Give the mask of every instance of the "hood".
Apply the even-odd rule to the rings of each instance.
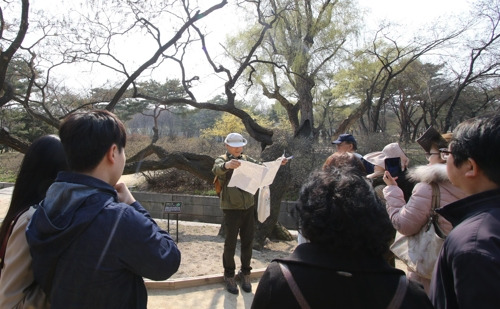
[[[435,182],[439,183],[442,182],[449,181],[445,164],[441,164],[437,164],[420,166],[413,168],[409,169],[408,174],[409,179],[415,182],[423,182],[428,183]]]
[[[65,175],[58,175],[58,179],[49,187],[45,199],[38,206],[26,230],[26,238],[30,247],[31,254],[34,258],[32,262],[35,279],[40,282],[46,293],[50,293],[53,275],[59,258],[72,243],[90,225],[101,210],[116,199],[116,193],[110,185],[89,176],[77,176],[69,174]]]
[[[116,197],[116,192],[113,187],[95,178],[88,176],[65,172],[59,174],[55,182],[51,185],[47,191],[45,199],[39,204],[28,228],[34,228],[37,230],[30,232],[31,236],[37,235],[39,242],[48,236],[53,241],[55,236],[67,233],[76,228],[77,229],[89,222],[98,214],[106,203],[103,199],[110,200],[109,202],[115,201]],[[90,199],[96,199],[95,201],[85,202]],[[86,204],[84,208],[80,207],[84,204]],[[79,216],[75,216],[78,212]]]
[[[90,196],[98,192],[98,189],[89,187],[85,185],[79,184],[56,182],[48,190],[45,198],[41,203],[40,207],[42,212],[46,214],[47,219],[55,229],[63,229],[67,228],[73,219],[75,212],[82,203]]]

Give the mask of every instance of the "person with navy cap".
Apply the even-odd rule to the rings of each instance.
[[[343,134],[340,134],[336,140],[332,141],[332,145],[333,144],[337,146],[336,154],[349,153],[353,154],[362,162],[367,174],[373,173],[374,167],[371,163],[364,160],[362,155],[356,152],[357,150],[357,142],[353,135],[346,133]],[[335,155],[334,157],[333,154],[327,158],[323,166],[329,166],[331,161],[335,159]]]
[[[354,153],[357,157],[361,159],[362,157],[360,154],[356,153],[357,149],[357,142],[354,137],[353,135],[349,134],[345,133],[347,134],[340,134],[338,138],[331,143],[334,144],[337,146],[337,152],[342,153],[349,152]]]

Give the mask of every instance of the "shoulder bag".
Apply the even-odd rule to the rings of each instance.
[[[407,265],[409,269],[424,278],[431,279],[433,270],[440,251],[444,241],[445,235],[439,227],[438,222],[438,215],[435,211],[436,208],[439,208],[440,198],[439,186],[435,183],[431,183],[432,187],[432,197],[431,214],[429,220],[416,235],[406,236],[398,232],[396,234],[395,240],[390,249],[396,256]]]

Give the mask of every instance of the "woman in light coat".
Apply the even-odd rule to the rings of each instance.
[[[450,183],[447,173],[445,161],[441,157],[439,149],[447,147],[448,142],[451,138],[451,134],[440,135],[437,131],[430,127],[417,142],[424,148],[429,165],[419,166],[409,170],[409,178],[417,183],[413,189],[412,194],[408,202],[405,202],[403,191],[398,187],[394,178],[386,171],[382,180],[388,185],[383,189],[383,193],[386,200],[386,208],[394,227],[399,233],[409,236],[418,233],[429,221],[431,215],[432,197],[432,189],[431,182],[438,183],[440,194],[440,203],[438,209],[457,200],[465,197],[465,193]],[[429,293],[430,279],[422,277],[408,268],[408,277],[412,280],[416,281],[422,284],[426,292]],[[450,223],[440,216],[438,222],[441,229],[446,235],[450,232],[452,227]]]

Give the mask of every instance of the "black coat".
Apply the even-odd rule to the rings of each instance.
[[[323,245],[306,243],[298,246],[291,256],[285,259],[275,260],[269,265],[260,281],[251,307],[257,309],[271,308],[275,309],[284,308],[289,309],[300,308],[280,269],[278,262],[286,264],[289,268],[298,286],[311,308],[323,308],[370,309],[386,308],[393,297],[400,277],[404,272],[389,266],[385,260],[381,257],[353,256],[343,256],[327,251]],[[401,308],[417,309],[433,308],[431,303],[421,286],[410,280]]]
[[[436,211],[453,224],[453,228],[444,243],[434,271],[431,287],[431,298],[436,308],[442,309],[465,308],[500,308],[500,294],[497,289],[500,281],[500,188],[472,195],[445,206]]]

